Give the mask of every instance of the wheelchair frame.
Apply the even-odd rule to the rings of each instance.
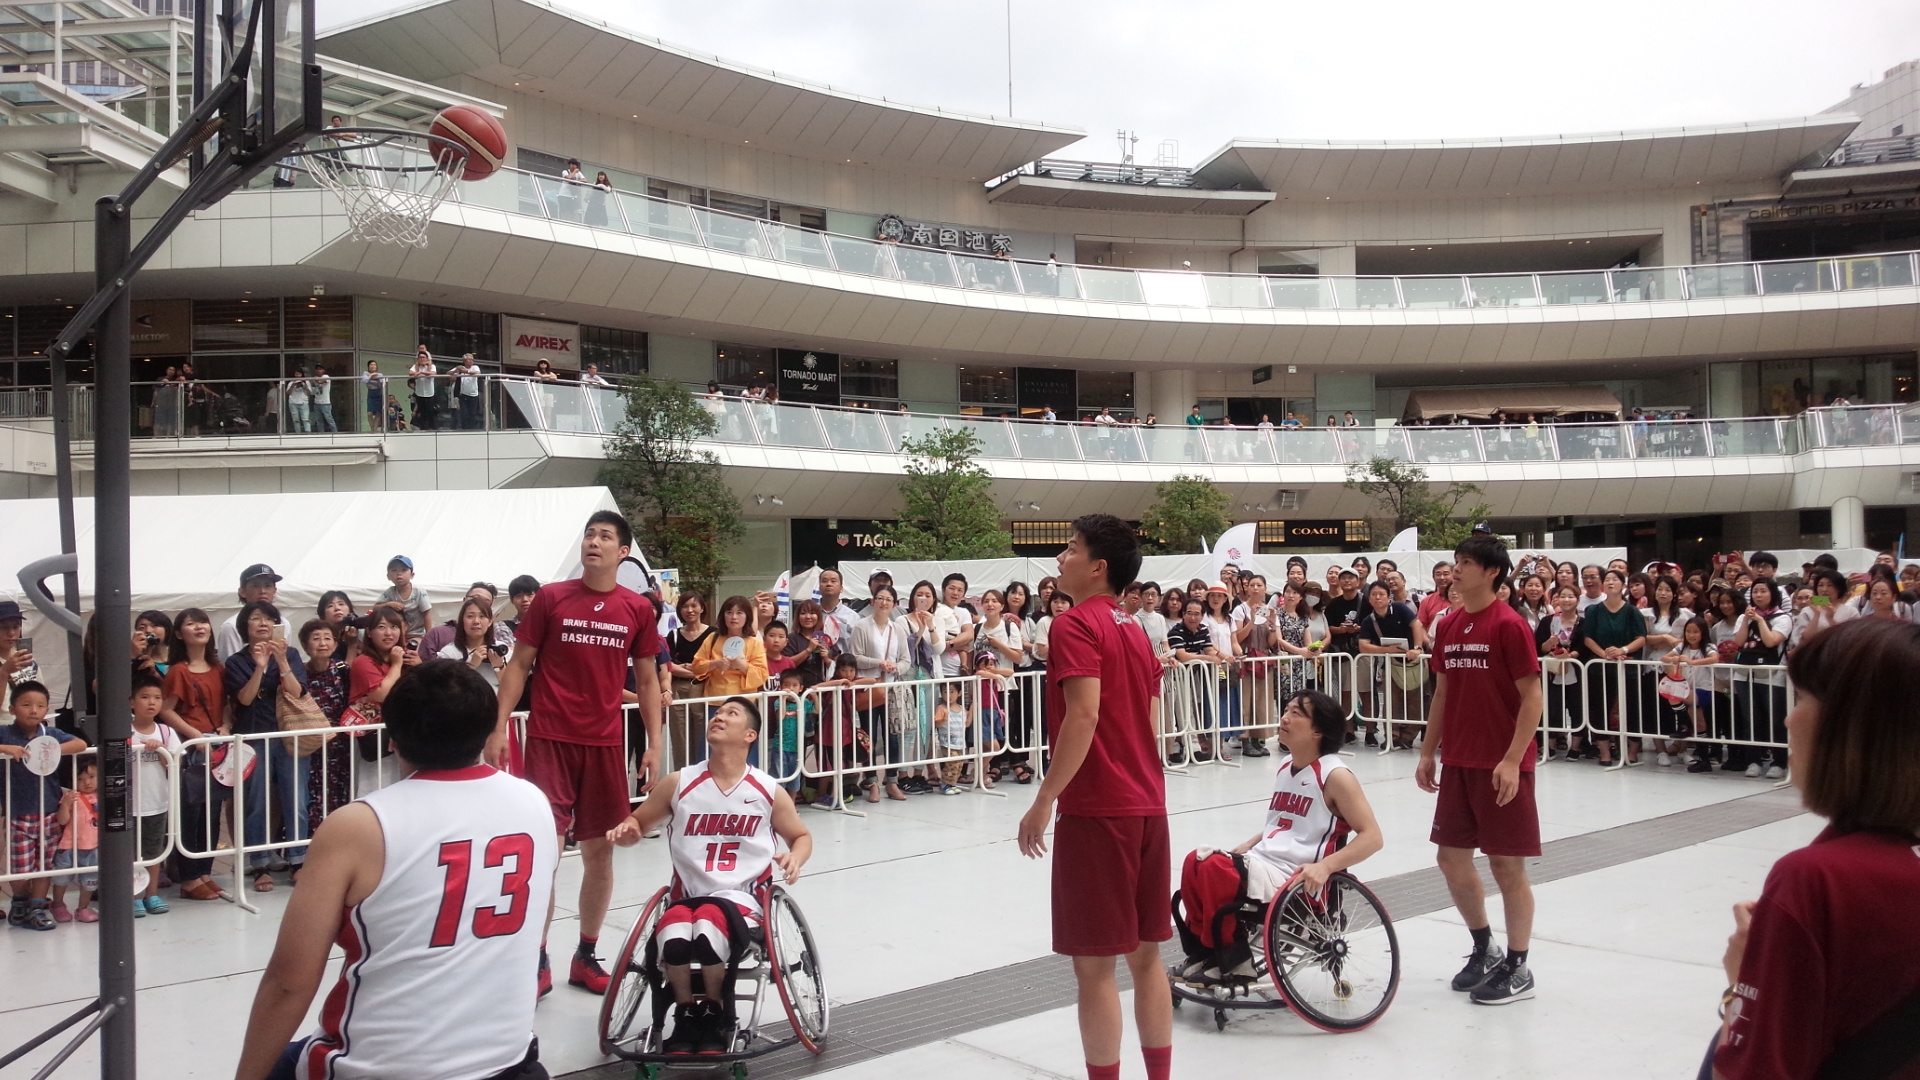
[[[822,977],[819,952],[803,913],[783,887],[768,881],[754,888],[762,906],[758,940],[749,940],[746,956],[732,964],[728,982],[735,1022],[731,1051],[719,1054],[668,1054],[661,1051],[661,1019],[672,1005],[653,941],[662,915],[673,901],[671,887],[662,887],[651,896],[628,935],[613,969],[600,1013],[599,1040],[602,1052],[637,1064],[636,1077],[651,1080],[667,1068],[713,1069],[730,1065],[735,1080],[747,1077],[747,1061],[798,1043],[814,1054],[821,1053],[829,1023],[829,1005]],[[770,983],[793,1034],[772,1039],[761,1030]],[[751,996],[744,999],[739,990],[745,980],[753,981]]]
[[[1296,873],[1266,905],[1247,904],[1237,914],[1245,925],[1256,976],[1249,980],[1199,987],[1180,982],[1177,967],[1168,971],[1176,1009],[1189,1001],[1213,1009],[1216,1030],[1224,1029],[1229,1009],[1268,1010],[1287,1009],[1311,1025],[1335,1033],[1363,1030],[1382,1017],[1396,995],[1400,978],[1398,942],[1389,913],[1374,893],[1350,874],[1340,870],[1329,877],[1327,897],[1335,898],[1330,902],[1310,893]],[[1293,921],[1284,929],[1277,924],[1288,909],[1302,903],[1321,912],[1339,903],[1337,898],[1351,895],[1378,914],[1378,928],[1384,931],[1390,961],[1387,984],[1377,1004],[1357,1018],[1335,1017],[1315,1007],[1296,991],[1289,992],[1289,972],[1303,965],[1330,972],[1337,985],[1346,985],[1340,969],[1353,958],[1344,928],[1331,937]],[[1272,965],[1268,945],[1277,938],[1284,938],[1298,962],[1282,967]],[[1182,898],[1176,891],[1171,904],[1174,920],[1183,920]]]

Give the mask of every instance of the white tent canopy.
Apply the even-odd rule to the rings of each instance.
[[[342,588],[363,611],[387,585],[384,569],[393,556],[406,555],[416,563],[416,581],[435,603],[435,618],[451,618],[455,603],[472,582],[484,580],[504,588],[511,577],[525,572],[544,582],[566,578],[578,561],[579,539],[589,514],[617,506],[605,487],[136,497],[131,508],[133,610],[158,609],[173,615],[186,606],[202,607],[218,620],[236,611],[239,572],[255,563],[266,563],[282,576],[277,603],[296,627],[313,612],[322,592]],[[7,527],[0,530],[0,598],[20,601],[38,661],[57,692],[65,685],[65,651],[60,634],[29,602],[16,577],[21,566],[60,553],[57,500],[33,499],[4,502]],[[94,554],[92,499],[77,499],[76,514],[83,609],[91,610]],[[47,583],[58,598],[61,583],[56,577]]]

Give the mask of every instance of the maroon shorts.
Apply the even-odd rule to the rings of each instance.
[[[528,736],[524,750],[525,776],[549,798],[557,835],[572,829],[577,840],[601,839],[631,813],[630,792],[624,752],[621,746],[591,746]]]
[[[1116,956],[1131,953],[1143,943],[1170,940],[1173,932],[1170,910],[1171,870],[1167,820],[1164,815],[1129,817],[1088,817],[1059,815],[1055,825],[1052,877],[1053,952],[1073,956]]]
[[[1540,828],[1534,793],[1535,773],[1522,769],[1515,797],[1502,807],[1496,804],[1493,770],[1446,766],[1442,768],[1437,802],[1430,840],[1438,846],[1480,850],[1488,855],[1536,857],[1541,854]]]

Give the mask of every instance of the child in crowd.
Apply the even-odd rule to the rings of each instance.
[[[405,620],[407,641],[417,643],[433,620],[430,600],[425,591],[413,584],[414,564],[408,556],[395,556],[387,565],[386,575],[391,585],[379,595],[376,606],[390,606],[399,611]]]
[[[1708,667],[1720,661],[1719,652],[1712,642],[1710,629],[1705,619],[1697,617],[1688,621],[1682,628],[1682,647],[1664,658],[1670,666],[1682,667],[1690,688],[1690,733],[1695,739],[1706,733],[1708,714],[1713,707],[1714,674]],[[1697,744],[1686,752],[1687,771],[1698,773],[1711,771],[1712,763],[1704,746]]]
[[[139,860],[149,864],[148,885],[134,901],[136,917],[169,912],[167,902],[158,893],[161,875],[157,859],[166,850],[169,796],[168,770],[180,754],[181,744],[173,729],[157,721],[165,701],[162,682],[151,675],[136,674],[131,698],[132,726],[131,746],[135,755],[133,799],[138,825]]]
[[[796,666],[799,657],[783,655],[789,640],[789,630],[784,622],[774,619],[765,624],[761,636],[767,658],[766,665],[770,680],[784,690],[783,675]]]
[[[56,869],[75,870],[97,868],[98,862],[97,759],[89,758],[76,763],[75,788],[64,793],[56,818],[63,830],[53,864]],[[55,878],[51,891],[51,915],[55,922],[95,923],[100,919],[92,904],[98,885],[97,872],[65,874]],[[64,903],[64,894],[68,886],[77,888],[76,903],[71,910]]]
[[[59,831],[57,817],[64,796],[55,775],[39,776],[26,766],[29,742],[45,735],[58,741],[62,755],[76,755],[87,746],[80,738],[44,723],[51,699],[48,689],[36,680],[23,680],[12,685],[9,703],[14,723],[0,729],[0,754],[9,758],[8,787],[9,872],[13,874],[44,873],[50,869]],[[15,881],[8,919],[12,926],[44,931],[55,929],[49,896],[52,878],[41,876]]]
[[[942,795],[957,795],[963,792],[958,785],[962,769],[962,760],[967,752],[969,717],[961,685],[949,683],[944,689],[944,701],[936,710],[934,725],[939,754],[945,760],[940,764],[941,784],[940,791]]]
[[[772,738],[770,758],[774,777],[780,780],[790,793],[799,794],[803,785],[799,773],[799,748],[802,735],[816,724],[814,702],[801,699],[806,688],[804,674],[792,668],[792,657],[784,657],[788,667],[778,675],[778,687],[782,695],[778,727]],[[770,657],[777,653],[770,635],[767,644]],[[777,622],[768,628],[770,632],[781,625]],[[784,639],[784,627],[780,635]]]

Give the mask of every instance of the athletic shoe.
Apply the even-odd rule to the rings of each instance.
[[[1530,971],[1524,961],[1516,964],[1504,958],[1487,978],[1471,991],[1471,999],[1475,1004],[1488,1005],[1501,1005],[1533,998],[1535,994],[1535,983]]]
[[[54,900],[51,906],[51,912],[54,919],[57,923],[67,923],[73,921],[73,916],[71,912],[61,900]]]
[[[1214,759],[1211,750],[1201,747],[1194,750],[1191,757],[1192,762],[1196,764],[1211,762]]]
[[[9,908],[8,919],[9,925],[25,928],[29,918],[31,907],[29,899],[24,896],[14,896]]]
[[[1167,755],[1167,762],[1169,766],[1180,766],[1186,764],[1186,755],[1183,750],[1175,749]]]
[[[1663,768],[1670,767],[1673,763],[1673,759],[1671,755],[1665,752],[1660,752],[1657,756],[1657,765]]]
[[[1764,773],[1760,764],[1756,762],[1745,767],[1744,775],[1748,778],[1761,778]]]
[[[1779,780],[1785,777],[1785,771],[1780,765],[1772,765],[1765,772],[1765,778],[1769,780]]]
[[[1369,729],[1366,733],[1364,743],[1365,747],[1377,747],[1378,743],[1376,736],[1373,730]]]
[[[157,895],[146,898],[144,902],[147,913],[155,915],[168,913],[169,907],[163,898]]]
[[[33,902],[28,911],[25,921],[21,924],[24,928],[37,931],[50,931],[56,928],[56,924],[51,913],[50,904],[45,900]]]
[[[1212,963],[1211,958],[1190,958],[1183,964],[1172,971],[1172,978],[1176,981],[1191,985],[1200,985],[1198,979]]]
[[[551,993],[553,986],[551,969],[548,954],[544,947],[540,950],[537,977],[537,1000],[542,999]]]
[[[707,1000],[696,1004],[693,1008],[701,1011],[696,1025],[697,1037],[695,1052],[704,1055],[715,1055],[727,1053],[732,1049],[733,1031],[725,1009],[718,1001]]]
[[[1711,761],[1703,757],[1697,757],[1686,766],[1689,773],[1707,773],[1711,772],[1713,767]]]
[[[596,956],[582,955],[576,952],[570,966],[569,985],[579,987],[597,995],[604,995],[611,979]]]
[[[962,788],[955,785],[943,783],[940,789],[941,794],[947,796],[956,796],[964,793]]]
[[[693,1011],[697,1006],[676,1004],[673,1011],[673,1021],[672,1032],[664,1040],[661,1048],[663,1053],[673,1055],[694,1053],[698,1042],[696,1035],[696,1024],[693,1019]]]
[[[1466,965],[1452,978],[1451,985],[1453,990],[1463,992],[1472,991],[1489,977],[1504,961],[1505,953],[1500,946],[1491,944],[1485,950],[1476,947],[1468,956]]]

